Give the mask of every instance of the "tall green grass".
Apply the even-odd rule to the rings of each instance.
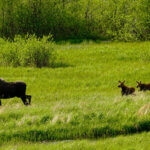
[[[83,140],[78,140],[74,141],[72,140],[57,142],[46,142],[32,143],[28,142],[22,143],[21,142],[17,143],[10,142],[6,145],[5,143],[0,149],[5,150],[13,149],[18,150],[44,150],[42,149],[47,150],[73,150],[96,150],[125,150],[129,149],[138,150],[147,150],[149,147],[149,139],[150,133],[148,132],[149,133],[144,132],[146,133],[130,135],[126,136],[120,136],[113,138],[102,139],[92,140],[87,140],[89,139]]]
[[[62,60],[65,65],[59,66],[56,68],[26,68],[20,67],[16,68],[10,67],[0,67],[0,73],[3,78],[8,81],[12,81],[21,80],[27,82],[27,94],[32,94],[32,105],[28,107],[25,107],[20,99],[16,98],[8,100],[2,100],[2,105],[0,108],[0,144],[9,141],[27,141],[34,142],[39,141],[79,139],[88,138],[111,137],[119,135],[137,133],[150,130],[150,111],[148,106],[150,102],[150,92],[138,92],[136,88],[136,96],[121,96],[121,90],[117,87],[118,83],[118,80],[126,80],[126,84],[129,86],[136,86],[136,80],[140,80],[147,83],[150,82],[149,74],[150,62],[150,42],[140,42],[138,43],[103,43],[99,44],[91,43],[90,44],[86,43],[74,45],[69,44],[63,45],[56,45],[58,57],[57,61],[58,65]]]

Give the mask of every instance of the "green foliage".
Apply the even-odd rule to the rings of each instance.
[[[123,0],[119,1],[115,0],[67,0],[23,0],[25,1],[17,0],[0,0],[0,36],[3,36],[13,38],[18,34],[22,35],[31,34],[36,34],[39,38],[50,33],[53,35],[55,40],[78,39],[98,39],[105,40],[112,39],[126,41],[146,40],[150,40],[150,5],[149,0],[138,0],[134,1],[128,0]]]
[[[54,45],[52,41],[51,40],[52,37],[50,36],[45,36],[42,38],[37,38],[35,35],[31,36],[28,35],[24,38],[19,37],[21,36],[17,36],[14,38],[14,42],[5,41],[5,42],[1,39],[1,43],[6,43],[1,45],[1,64],[3,65],[22,66],[33,66],[38,67],[49,66],[53,65],[55,58],[54,49]]]

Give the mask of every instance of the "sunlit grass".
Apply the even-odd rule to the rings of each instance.
[[[21,99],[17,98],[2,100],[2,105],[0,108],[0,144],[9,141],[45,141],[79,139],[89,138],[108,137],[124,134],[128,134],[150,130],[150,112],[149,107],[150,97],[150,92],[140,92],[136,89],[136,96],[121,97],[121,89],[117,88],[118,80],[126,80],[127,85],[136,87],[136,80],[140,80],[147,83],[150,82],[150,42],[142,42],[140,43],[105,43],[97,44],[91,43],[89,44],[85,43],[77,45],[72,45],[68,44],[64,45],[56,45],[57,53],[58,55],[57,60],[58,66],[54,68],[22,68],[0,67],[0,74],[2,78],[8,81],[14,81],[19,80],[27,82],[27,94],[32,94],[32,99],[31,106],[25,107],[22,102]]]

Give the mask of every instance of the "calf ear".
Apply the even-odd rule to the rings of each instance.
[[[124,81],[121,83],[125,83],[125,79]]]
[[[140,83],[141,85],[141,80]]]
[[[118,82],[121,83],[120,79]]]
[[[137,80],[136,82],[139,84],[139,82]]]

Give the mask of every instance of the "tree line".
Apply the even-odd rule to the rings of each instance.
[[[146,40],[150,40],[150,0],[0,0],[0,37],[13,38],[17,35],[36,34],[39,38],[50,33],[52,34],[55,40],[78,39],[99,39],[104,40],[113,39],[125,41]]]

